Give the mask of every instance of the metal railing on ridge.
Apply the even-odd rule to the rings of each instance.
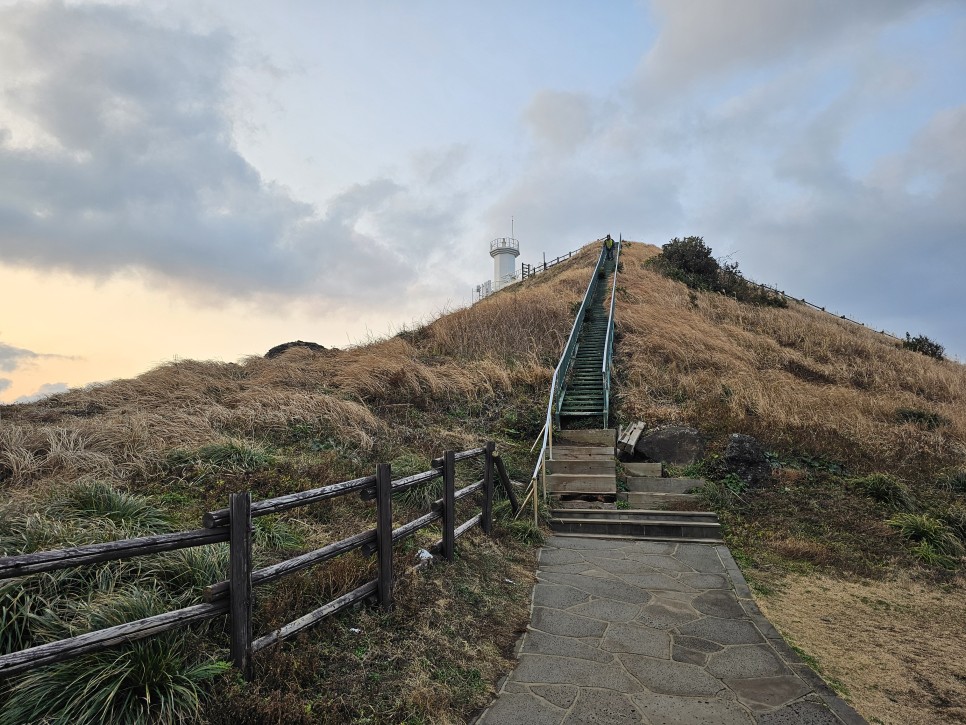
[[[522,510],[528,500],[532,499],[535,524],[538,517],[538,498],[537,494],[538,480],[543,484],[543,497],[546,498],[546,461],[548,456],[552,454],[554,425],[559,426],[559,410],[565,394],[565,382],[576,352],[579,332],[598,285],[600,272],[606,260],[606,250],[601,243],[601,251],[559,362],[551,379],[550,392],[544,426],[540,434],[532,447],[531,453],[539,442],[541,445],[530,482],[529,490],[520,510]],[[611,316],[613,319],[613,302],[614,296],[612,291]],[[607,344],[612,344],[612,335],[609,335]],[[605,354],[605,366],[609,356]],[[604,240],[600,239],[596,243],[600,243]],[[612,319],[608,325],[612,327]]]

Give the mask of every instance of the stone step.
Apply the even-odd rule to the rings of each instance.
[[[553,535],[557,537],[568,538],[577,538],[611,540],[615,539],[620,540],[643,540],[639,536],[616,534],[598,534],[576,533],[569,533],[561,531],[555,531]],[[676,543],[719,544],[723,543],[722,538],[688,538],[669,536],[647,536],[644,540],[657,542]]]
[[[628,491],[635,492],[670,493],[684,494],[693,489],[703,486],[704,481],[699,479],[675,478],[667,478],[648,476],[629,476],[627,480]]]
[[[550,527],[556,533],[576,535],[601,535],[611,537],[624,537],[645,540],[656,538],[696,539],[716,541],[721,541],[720,523],[691,522],[672,519],[662,520],[648,520],[640,521],[619,519],[605,515],[597,518],[578,518],[560,517],[551,520]]]
[[[615,475],[597,474],[569,474],[558,473],[546,475],[547,493],[579,493],[602,494],[617,494]]]
[[[618,500],[626,500],[630,505],[644,509],[653,509],[668,508],[672,511],[675,506],[682,504],[692,504],[700,502],[700,497],[693,494],[644,492],[627,491],[619,493]]]
[[[597,459],[593,460],[589,459],[565,460],[556,459],[547,461],[547,472],[554,474],[574,474],[609,475],[613,477],[616,472],[616,463],[612,457],[604,460]]]
[[[554,439],[557,444],[570,445],[602,447],[605,446],[612,450],[616,447],[616,429],[576,429],[574,430],[560,430],[554,433]]]
[[[662,510],[632,509],[601,509],[579,508],[556,508],[551,510],[551,518],[573,518],[596,519],[604,516],[620,520],[657,521],[679,521],[683,523],[699,522],[704,523],[718,523],[718,516],[712,511],[696,511],[678,512]]]
[[[630,476],[642,476],[661,477],[663,474],[663,464],[659,463],[643,462],[625,462],[623,465],[625,472]]]

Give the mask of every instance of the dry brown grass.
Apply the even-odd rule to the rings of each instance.
[[[656,246],[632,244],[622,251],[624,270],[619,283],[627,290],[619,299],[618,330],[622,336],[615,352],[620,384],[619,412],[624,420],[644,420],[652,425],[669,422],[688,422],[710,433],[743,432],[756,436],[772,447],[800,451],[848,462],[857,470],[891,470],[901,474],[922,475],[962,461],[966,455],[966,366],[952,361],[940,361],[903,349],[892,339],[792,301],[787,309],[748,306],[718,294],[692,293],[684,286],[645,268],[642,262],[660,251]],[[898,420],[897,411],[903,407],[940,415],[949,422],[933,430]]]
[[[939,589],[902,577],[892,581],[844,580],[827,576],[791,576],[783,580],[777,593],[759,599],[760,607],[783,634],[815,659],[825,675],[845,687],[847,698],[868,721],[888,725],[925,725],[966,722],[966,655],[961,644],[966,638],[966,590],[961,579]]]

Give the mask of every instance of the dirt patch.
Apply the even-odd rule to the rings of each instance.
[[[871,724],[906,725],[966,722],[966,651],[961,644],[966,640],[966,588],[962,579],[947,585],[930,585],[906,579],[891,581],[847,581],[826,576],[791,576],[784,578],[775,593],[757,599],[761,608],[786,638],[816,660],[828,682],[844,686],[845,697]]]

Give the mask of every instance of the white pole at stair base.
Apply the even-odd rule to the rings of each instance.
[[[539,526],[538,508],[537,483],[538,482],[534,481],[533,496],[534,523],[535,528]]]

